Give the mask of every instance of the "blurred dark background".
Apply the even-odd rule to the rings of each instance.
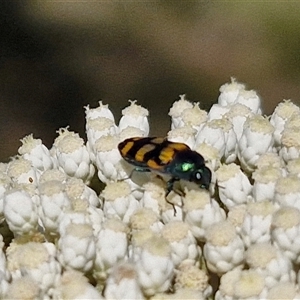
[[[188,99],[201,102],[201,107],[207,109],[217,100],[220,85],[229,81],[232,76],[245,83],[249,89],[255,89],[262,96],[265,114],[270,114],[281,99],[290,99],[299,104],[300,86],[300,2],[282,2],[160,1],[73,1],[35,1],[16,0],[0,2],[1,39],[0,46],[1,61],[0,68],[0,160],[7,161],[9,157],[16,154],[22,137],[33,132],[35,138],[40,138],[50,148],[58,128],[68,126],[84,137],[84,105],[97,106],[100,99],[109,104],[118,121],[121,111],[128,103],[128,99],[137,99],[139,103],[149,109],[152,134],[163,135],[169,130],[168,109],[179,95],[185,93]]]

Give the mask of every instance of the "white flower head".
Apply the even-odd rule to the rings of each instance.
[[[299,158],[288,161],[287,165],[286,166],[286,171],[287,169],[288,174],[296,176],[300,178],[300,156]]]
[[[30,161],[21,157],[17,157],[19,158],[14,159],[10,162],[9,163],[7,169],[7,175],[11,178],[12,182],[19,184],[28,183],[32,184],[36,186],[37,184],[40,172],[35,168],[32,165]]]
[[[101,181],[105,183],[127,177],[127,174],[120,163],[121,160],[123,160],[118,149],[119,137],[115,135],[106,135],[108,136],[103,136],[98,139],[95,143],[94,147],[95,151],[95,161],[98,171],[98,176]]]
[[[219,90],[220,92],[220,94],[218,98],[218,103],[223,106],[227,106],[231,104],[236,103],[238,96],[241,91],[245,90],[245,85],[237,82],[235,78],[231,77],[231,82],[229,83],[227,83],[221,86]]]
[[[124,221],[127,225],[129,223],[130,217],[139,207],[140,209],[140,204],[136,198],[135,198],[131,192],[130,186],[127,182],[123,181],[108,183],[103,191],[102,190],[101,196],[104,200],[103,210],[106,217],[110,218],[114,217]]]
[[[101,203],[99,198],[94,190],[88,186],[80,179],[73,177],[68,179],[65,186],[65,187],[67,195],[72,202],[76,201],[77,200],[81,200],[87,202],[87,204],[95,207],[99,207]]]
[[[287,162],[290,160],[295,159],[300,157],[300,141],[299,137],[300,133],[300,128],[296,127],[290,127],[292,128],[287,128],[283,131],[281,139],[281,147],[279,151],[279,154],[284,161]]]
[[[179,268],[178,272],[176,273],[175,282],[174,286],[176,290],[184,289],[188,289],[201,292],[205,298],[206,300],[212,293],[212,288],[209,284],[208,282],[209,278],[207,274],[196,266],[187,264],[182,264]],[[198,299],[198,296],[197,298],[194,299]]]
[[[166,224],[163,228],[161,233],[163,238],[165,238],[170,244],[172,250],[171,255],[172,259],[174,263],[175,267],[181,263],[186,260],[192,264],[196,264],[199,259],[201,255],[201,248],[197,244],[197,242],[189,228],[188,224],[187,224],[182,221],[171,221]]]
[[[16,235],[20,235],[27,234],[38,230],[38,210],[37,203],[32,199],[31,195],[24,190],[18,189],[11,189],[5,194],[3,202],[3,210],[6,221],[11,231]]]
[[[149,134],[149,127],[148,118],[147,118],[149,114],[148,110],[139,105],[136,104],[136,100],[133,101],[129,100],[130,104],[131,105],[122,110],[122,116],[119,123],[119,130],[120,132],[129,126],[135,127],[140,129],[144,132],[146,136]]]
[[[19,278],[25,275],[28,275],[35,280],[42,291],[46,292],[55,286],[60,277],[61,271],[61,265],[57,262],[56,257],[56,249],[53,243],[45,243],[29,242],[24,244],[16,244],[11,247],[7,252],[7,265],[8,269],[11,273],[13,279]]]
[[[43,183],[39,185],[40,199],[41,203],[40,204],[40,210],[39,214],[44,227],[45,227],[46,231],[54,235],[58,233],[59,222],[63,219],[65,212],[71,208],[71,204],[70,200],[67,195],[65,189],[65,185],[58,181],[54,180],[52,181],[48,181]]]
[[[144,296],[139,285],[137,273],[135,266],[129,263],[119,263],[113,268],[111,273],[107,280],[104,293],[106,299],[133,299],[140,300],[144,299]]]
[[[205,231],[213,224],[225,220],[225,210],[221,209],[217,202],[213,199],[211,199],[209,193],[204,190],[185,190],[184,205],[183,204],[184,218],[184,222],[188,224],[193,234],[198,241],[205,241]]]
[[[93,285],[88,282],[88,278],[84,276],[81,272],[77,271],[70,269],[72,270],[66,270],[62,275],[60,280],[55,289],[54,293],[55,299],[95,299],[99,300],[104,299],[101,295],[99,291]]]
[[[108,104],[103,104],[103,102],[101,101],[99,101],[99,106],[95,108],[91,109],[88,105],[83,108],[85,108],[86,120],[91,119],[102,118],[106,118],[112,120],[113,122],[115,121],[114,116],[110,109],[108,108]]]
[[[257,272],[265,277],[265,284],[268,288],[275,286],[280,282],[294,282],[296,277],[295,271],[293,270],[293,266],[291,262],[288,257],[284,256],[282,252],[273,245],[268,242],[266,243],[257,243],[252,245],[247,249],[246,254],[246,261],[248,266],[252,269],[257,271]]]
[[[96,258],[94,264],[93,272],[95,279],[102,280],[106,279],[111,268],[115,266],[117,262],[122,261],[127,259],[128,253],[127,249],[128,247],[128,235],[129,231],[127,226],[121,221],[116,219],[109,219],[103,222],[102,227],[97,236],[96,243]]]
[[[300,299],[300,294],[298,288],[298,286],[293,282],[280,282],[275,286],[270,289],[267,295],[267,299],[273,300],[282,299],[289,299],[296,300]]]
[[[172,142],[183,143],[187,145],[191,148],[193,148],[195,144],[195,140],[196,130],[191,127],[187,126],[182,126],[184,127],[179,127],[175,128],[168,132],[167,136],[168,140]]]
[[[236,100],[236,103],[239,103],[249,107],[252,112],[259,115],[262,113],[261,106],[261,101],[259,96],[258,96],[256,91],[252,90],[240,90],[240,91]]]
[[[274,127],[275,128],[274,135],[275,146],[278,147],[280,146],[281,137],[286,123],[289,118],[295,113],[299,113],[300,110],[298,106],[293,103],[289,100],[284,100],[278,104],[275,109],[271,116],[270,121],[270,122]]]
[[[205,110],[201,110],[199,106],[199,103],[194,103],[193,107],[192,108],[188,108],[183,110],[181,115],[182,121],[182,127],[189,126],[187,127],[191,127],[197,131],[201,130],[207,120],[207,113]]]
[[[26,276],[18,278],[14,280],[7,286],[7,290],[4,297],[3,293],[2,295],[3,299],[42,299],[46,297],[45,293],[43,293],[38,284],[31,276],[27,275]]]
[[[273,200],[275,195],[275,188],[279,179],[282,178],[282,171],[281,169],[277,167],[266,166],[257,169],[252,173],[252,177],[254,180],[252,192],[255,201],[263,201],[267,199]]]
[[[252,187],[247,176],[243,173],[239,166],[233,163],[227,165],[223,165],[216,171],[217,179],[219,187],[219,194],[220,200],[224,203],[227,208],[230,208],[238,204],[247,203],[251,197]]]
[[[65,130],[63,131],[59,131],[59,135],[62,135],[62,137],[57,138],[55,148],[55,154],[60,167],[67,175],[76,177],[77,178],[81,178],[84,182],[89,182],[93,175],[94,175],[95,169],[91,162],[90,156],[82,138],[80,138],[78,134]]]
[[[96,246],[92,226],[88,224],[76,224],[70,223],[66,228],[64,232],[60,237],[58,241],[58,247],[59,251],[58,255],[58,259],[62,266],[68,269],[72,268],[73,269],[78,270],[85,273],[91,270],[93,266],[94,260],[96,256]]]
[[[201,131],[199,131],[196,137],[195,147],[200,144],[202,143],[206,143],[218,149],[220,157],[223,157],[225,153],[225,147],[226,149],[225,140],[225,135],[223,130],[219,125],[219,124],[218,120],[211,120],[213,121],[206,122]]]
[[[274,200],[280,207],[285,206],[291,206],[300,209],[299,196],[300,198],[300,178],[294,175],[289,175],[286,177],[280,177],[277,181],[275,187],[275,191]]]
[[[57,166],[57,162],[55,158],[51,156],[50,152],[47,147],[43,144],[41,139],[34,139],[32,134],[31,134],[21,139],[22,145],[18,150],[19,154],[24,158],[30,161],[32,166],[38,170],[42,172],[43,171],[51,169]]]
[[[93,146],[96,140],[103,136],[105,136],[109,134],[114,135],[118,133],[118,129],[115,123],[112,119],[105,117],[96,117],[98,118],[88,119],[87,118],[86,129],[87,138],[88,142],[87,143],[92,151],[94,151]]]
[[[206,260],[207,266],[209,270],[215,273],[219,274],[223,274],[235,268],[243,265],[244,261],[244,251],[245,253],[244,245],[242,240],[237,233],[234,226],[230,222],[226,221],[222,221],[212,225],[207,229],[206,234],[206,242],[203,249],[203,253]]]
[[[169,243],[163,238],[154,236],[144,243],[141,247],[140,259],[136,263],[136,267],[141,288],[146,295],[149,296],[153,295],[159,292],[163,292],[168,290],[170,285],[173,278],[174,264],[171,258],[171,249]]]
[[[227,118],[232,121],[233,126],[233,130],[235,131],[237,138],[238,142],[242,136],[244,124],[248,117],[250,117],[254,115],[248,107],[242,104],[238,103],[236,103],[230,107],[230,109],[227,114],[226,112],[223,116]]]
[[[219,289],[216,294],[215,298],[216,300],[229,299],[238,299],[249,300],[254,299],[258,300],[261,299],[265,299],[268,289],[265,285],[265,277],[254,270],[241,270],[237,268],[228,272],[221,277],[220,285]]]
[[[245,213],[242,224],[241,224],[239,233],[246,247],[258,243],[271,242],[271,226],[273,214],[276,210],[275,206],[272,202],[268,201],[259,202],[247,203]]]
[[[155,233],[160,233],[164,225],[159,219],[158,215],[152,210],[147,208],[141,208],[137,210],[136,210],[130,218],[130,227],[133,232],[142,230],[146,229],[150,229],[151,230]]]
[[[267,119],[259,115],[255,115],[252,117],[248,117],[244,125],[243,133],[239,141],[238,146],[238,157],[241,163],[241,166],[246,170],[250,172],[254,170],[257,159],[258,160],[259,156],[267,152],[272,152],[273,150],[274,139],[273,135],[274,131],[274,128]]]
[[[288,206],[284,206],[273,214],[272,225],[272,230],[271,234],[272,236],[273,244],[283,252],[292,262],[299,263],[300,259],[299,257],[300,253],[300,213],[299,209],[292,207]]]
[[[213,104],[208,113],[207,117],[207,121],[215,120],[216,119],[220,119],[227,113],[228,113],[231,108],[231,106],[223,106],[220,104],[217,103]]]
[[[180,99],[174,102],[172,106],[169,111],[169,115],[171,118],[171,130],[175,129],[176,128],[184,126],[184,123],[182,119],[182,114],[184,110],[193,108],[193,104],[189,101],[185,99],[185,95],[179,95]]]
[[[11,189],[12,183],[11,179],[7,174],[3,173],[0,172],[0,222],[1,224],[4,219],[3,209],[3,205],[4,197],[5,193]]]

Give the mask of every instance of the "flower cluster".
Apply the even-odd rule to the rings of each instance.
[[[171,129],[167,134],[168,140],[185,144],[202,155],[213,176],[209,190],[202,189],[194,184],[181,180],[166,198],[166,181],[152,172],[133,172],[134,167],[123,160],[117,145],[127,138],[149,136],[148,110],[132,101],[123,111],[118,126],[108,106],[100,102],[97,108],[85,107],[87,142],[68,128],[60,129],[51,149],[46,148],[41,141],[30,135],[22,139],[18,154],[8,163],[0,163],[0,299],[224,299],[228,300],[249,299],[300,299],[300,108],[287,99],[279,103],[270,117],[262,116],[261,102],[258,94],[233,79],[221,87],[218,102],[207,112],[201,109],[198,103],[190,103],[183,94],[170,109]]]

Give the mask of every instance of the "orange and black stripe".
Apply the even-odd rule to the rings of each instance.
[[[138,137],[126,139],[118,145],[119,150],[123,158],[130,163],[137,166],[148,169],[157,170],[161,170],[172,161],[177,153],[186,150],[191,150],[188,146],[182,143],[177,143],[171,142],[164,138],[150,137],[142,138]]]

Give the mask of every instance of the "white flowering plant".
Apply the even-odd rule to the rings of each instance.
[[[300,299],[300,110],[291,100],[283,100],[269,117],[262,115],[261,100],[257,93],[234,80],[221,86],[217,103],[207,112],[181,95],[170,109],[171,130],[165,135],[169,141],[183,143],[201,155],[212,174],[208,191],[191,182],[178,180],[166,199],[167,179],[154,172],[138,172],[133,165],[124,160],[117,146],[127,138],[149,136],[148,110],[133,101],[123,111],[118,126],[109,107],[100,101],[97,108],[85,107],[87,141],[67,128],[60,129],[51,149],[46,149],[41,140],[29,135],[22,139],[18,154],[8,163],[0,163],[0,299],[224,299],[228,300],[249,299]],[[96,194],[95,177],[102,186],[100,194]]]

